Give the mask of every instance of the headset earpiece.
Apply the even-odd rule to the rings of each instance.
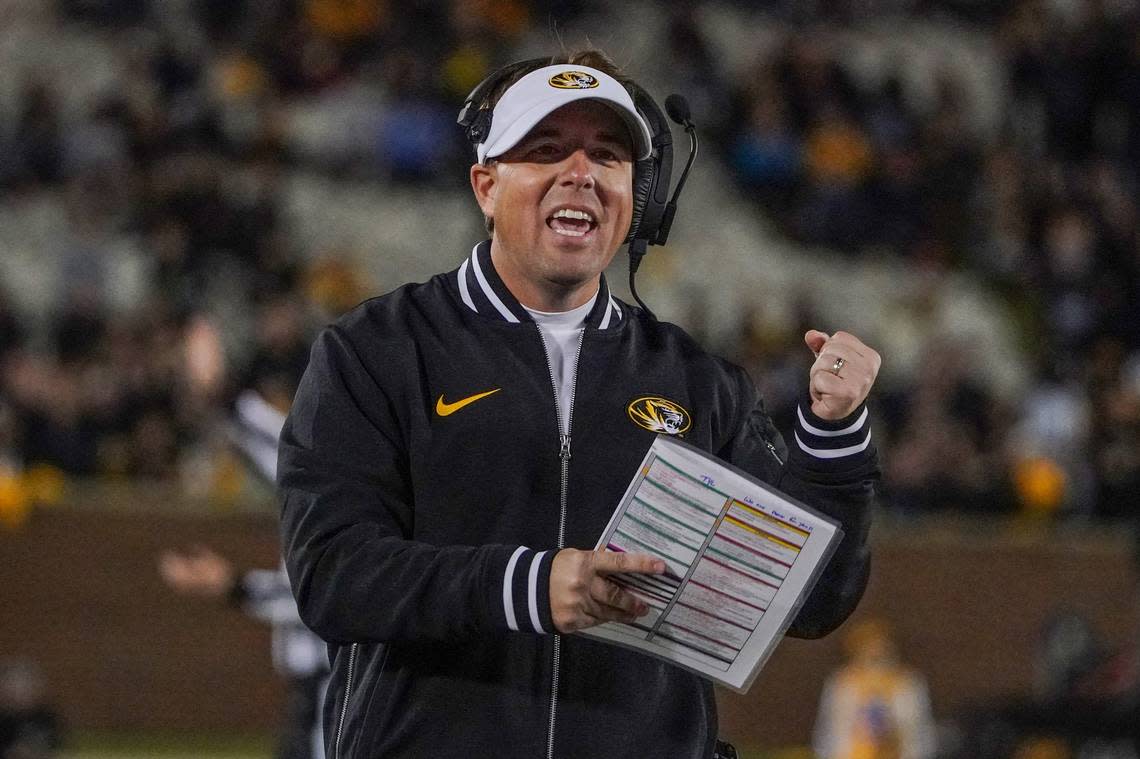
[[[627,86],[635,105],[651,130],[653,151],[652,156],[635,162],[633,188],[633,211],[630,229],[625,242],[631,242],[636,238],[644,239],[649,243],[655,243],[668,199],[668,195],[673,156],[672,137],[665,115],[646,91],[635,83]]]
[[[550,58],[535,58],[509,64],[494,71],[477,84],[466,98],[457,118],[457,123],[464,129],[465,135],[474,152],[480,143],[484,141],[490,132],[493,110],[489,104],[490,97],[496,88],[510,77],[520,72],[525,73],[550,64]]]

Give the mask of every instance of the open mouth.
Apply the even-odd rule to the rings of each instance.
[[[546,219],[547,226],[558,234],[571,237],[582,237],[597,228],[597,223],[592,215],[587,212],[564,208],[557,211]]]

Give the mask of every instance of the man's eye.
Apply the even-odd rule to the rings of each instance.
[[[543,157],[558,155],[559,149],[556,145],[549,143],[535,145],[530,152],[533,155]]]

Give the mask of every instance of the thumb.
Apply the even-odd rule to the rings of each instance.
[[[829,335],[818,330],[813,329],[805,333],[804,337],[804,341],[814,354],[818,355],[824,346],[830,339]]]

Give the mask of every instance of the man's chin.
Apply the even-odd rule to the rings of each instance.
[[[561,267],[551,268],[545,273],[545,279],[552,284],[562,287],[571,288],[577,286],[590,279],[593,271],[592,267],[560,266]]]
[[[564,257],[560,265],[550,268],[546,274],[546,280],[555,285],[568,290],[583,286],[583,285],[596,282],[599,276],[612,257],[587,256],[583,255],[580,259],[567,261]]]

